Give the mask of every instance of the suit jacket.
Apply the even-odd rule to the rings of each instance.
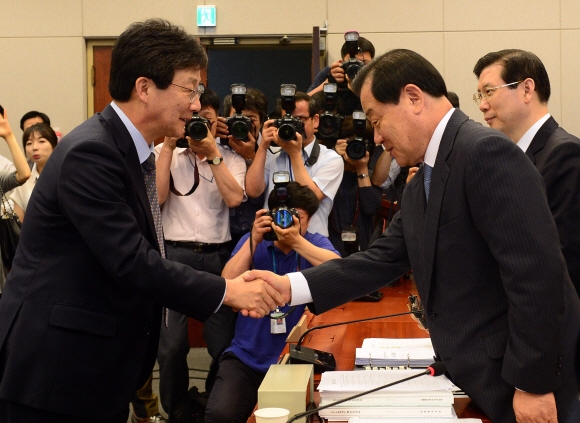
[[[0,306],[0,397],[39,409],[93,418],[111,418],[127,413],[129,401],[151,373],[156,356],[162,313],[162,305],[203,321],[213,313],[223,298],[226,282],[220,277],[195,271],[187,266],[161,259],[142,171],[135,146],[126,128],[110,105],[103,112],[94,116],[71,132],[57,147],[44,168],[33,193],[22,230],[19,246]]]
[[[566,261],[569,274],[578,294],[580,295],[580,147],[580,139],[568,133],[558,125],[554,118],[550,117],[542,126],[536,134],[526,152],[529,158],[543,177],[546,187],[548,202],[556,223],[559,233],[562,252]]]
[[[478,404],[494,423],[515,422],[512,404],[514,388],[536,393],[556,392],[559,412],[564,413],[577,392],[572,374],[575,340],[580,322],[580,302],[568,277],[558,241],[558,234],[546,200],[542,179],[521,150],[501,133],[471,121],[457,109],[446,126],[433,170],[429,201],[425,200],[423,169],[419,170],[404,192],[402,209],[395,217],[383,235],[366,251],[304,271],[312,294],[314,312],[319,313],[384,286],[411,268],[426,311],[431,338],[437,354],[446,365],[450,377]]]

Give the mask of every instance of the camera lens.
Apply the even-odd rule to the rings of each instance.
[[[365,157],[366,153],[366,146],[364,142],[360,140],[354,140],[348,142],[346,149],[346,153],[349,158],[353,160],[359,160]]]
[[[278,135],[281,140],[287,142],[296,139],[296,131],[294,127],[290,124],[283,124],[279,127],[278,131]]]
[[[320,117],[318,129],[319,135],[323,138],[330,138],[337,137],[340,128],[337,123],[337,119],[332,115],[323,115]]]
[[[188,121],[186,125],[186,132],[188,136],[194,140],[200,141],[206,138],[208,133],[208,129],[206,124],[200,120],[191,119],[193,120]]]
[[[279,209],[279,210],[275,212],[273,219],[275,224],[283,229],[286,229],[291,227],[293,223],[293,216],[291,212],[289,210],[285,209]]]
[[[231,135],[235,138],[239,140],[244,140],[248,138],[249,130],[249,129],[246,123],[242,121],[235,121],[231,126],[230,131]]]
[[[356,77],[357,73],[361,70],[362,66],[361,65],[357,63],[353,63],[347,68],[346,72],[348,76],[348,77],[351,81]]]

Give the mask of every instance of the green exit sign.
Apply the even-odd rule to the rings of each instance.
[[[197,27],[215,27],[217,19],[216,9],[216,5],[206,5],[202,6],[197,6]]]

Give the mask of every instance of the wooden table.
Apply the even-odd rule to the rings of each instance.
[[[353,371],[356,348],[361,346],[364,338],[401,338],[430,337],[427,332],[419,328],[417,323],[408,315],[384,319],[326,328],[309,333],[306,337],[303,344],[308,347],[332,353],[335,357],[337,365],[336,370]],[[407,312],[407,299],[410,294],[417,294],[413,279],[402,279],[387,288],[382,288],[383,298],[378,302],[361,302],[353,301],[316,316],[309,312],[309,328],[320,325],[360,319],[370,317]],[[456,398],[454,406],[457,415],[461,418],[480,418],[485,423],[491,423],[481,410],[467,398]],[[320,382],[320,374],[315,374],[315,387]],[[318,404],[319,396],[316,391],[315,398]],[[255,422],[253,415],[247,422]]]

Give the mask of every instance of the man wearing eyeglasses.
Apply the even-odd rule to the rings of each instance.
[[[511,49],[488,53],[477,62],[473,71],[478,78],[478,91],[474,96],[474,100],[481,110],[488,125],[503,132],[525,152],[542,176],[545,182],[548,202],[558,228],[562,252],[566,261],[569,274],[578,294],[580,295],[580,226],[578,222],[580,214],[580,139],[563,130],[548,112],[548,102],[551,90],[548,74],[541,60],[531,52]]]
[[[272,179],[273,172],[286,171],[290,172],[290,179],[308,187],[315,193],[320,202],[320,207],[310,221],[309,232],[328,236],[328,217],[332,208],[333,200],[342,179],[344,168],[342,158],[333,150],[329,149],[317,141],[315,135],[315,130],[318,126],[319,117],[307,94],[297,92],[295,98],[295,108],[292,113],[292,117],[299,118],[304,124],[304,138],[297,132],[295,140],[287,141],[281,141],[278,135],[278,128],[273,125],[273,120],[266,121],[262,133],[262,139],[255,156],[254,162],[248,169],[246,177],[246,191],[248,196],[252,198],[258,197],[265,191],[266,201],[263,208],[267,208],[267,199],[274,186]],[[274,154],[270,149],[272,142],[282,148]]]
[[[113,47],[109,88],[113,101],[106,108],[83,123],[64,138],[47,163],[31,197],[17,252],[0,303],[0,422],[5,423],[23,422],[32,423],[127,423],[130,399],[151,374],[157,353],[160,327],[169,323],[163,318],[162,305],[205,322],[222,304],[241,309],[247,308],[255,317],[266,315],[284,302],[277,293],[264,285],[249,285],[241,278],[229,280],[165,259],[164,239],[155,180],[154,140],[163,136],[182,137],[185,122],[199,106],[197,98],[201,70],[207,66],[207,56],[195,37],[167,21],[154,19],[132,24],[121,34]]]

